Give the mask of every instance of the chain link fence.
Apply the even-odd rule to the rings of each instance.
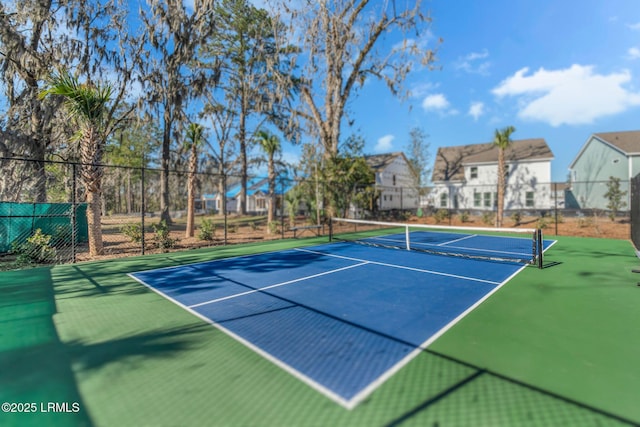
[[[284,195],[294,184],[292,180],[278,178],[275,187],[275,217],[268,223],[268,179],[261,177],[248,177],[246,202],[243,215],[240,200],[241,177],[234,175],[223,176],[211,173],[197,173],[192,177],[194,184],[194,204],[193,233],[188,233],[188,190],[190,175],[187,171],[170,171],[166,176],[159,169],[112,166],[103,165],[100,232],[102,251],[93,257],[89,251],[90,226],[87,222],[86,192],[80,177],[80,164],[60,161],[35,161],[26,159],[0,158],[3,173],[0,179],[0,269],[10,269],[36,265],[72,262],[197,248],[293,237],[296,224],[303,225],[309,222],[305,209],[296,210],[292,215],[288,214]]]
[[[494,226],[497,205],[497,187],[464,185],[417,188],[389,186],[355,186],[350,194],[341,194],[343,210],[331,209],[326,185],[320,182],[277,178],[275,192],[275,217],[268,221],[268,179],[261,177],[248,177],[245,207],[240,204],[241,176],[198,173],[192,177],[195,197],[193,234],[187,233],[189,226],[188,191],[190,175],[187,171],[170,171],[166,176],[159,169],[112,166],[103,166],[100,228],[102,247],[100,254],[90,256],[89,245],[91,227],[87,222],[86,192],[80,177],[80,164],[71,162],[0,158],[0,269],[20,268],[25,266],[80,261],[267,240],[324,234],[322,225],[328,215],[356,218],[456,225]],[[503,227],[537,227],[545,229],[547,234],[629,239],[631,232],[630,210],[639,203],[631,198],[630,181],[608,181],[594,182],[546,183],[506,186]]]

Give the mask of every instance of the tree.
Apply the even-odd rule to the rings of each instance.
[[[169,181],[169,173],[171,158],[172,136],[179,133],[180,128],[187,120],[183,105],[191,98],[198,96],[202,90],[215,83],[216,77],[215,69],[208,67],[202,67],[196,55],[199,47],[205,44],[216,28],[210,17],[213,8],[214,0],[198,0],[193,14],[188,11],[182,0],[149,0],[150,12],[141,9],[141,18],[150,41],[146,54],[138,57],[137,62],[144,76],[144,81],[148,95],[147,101],[153,110],[149,115],[157,115],[162,123],[161,176],[161,219],[168,224],[172,222],[169,211],[170,200]]]
[[[500,130],[496,129],[494,135],[494,143],[498,149],[498,179],[497,204],[496,227],[502,227],[502,223],[504,208],[505,186],[506,171],[505,166],[505,151],[510,145],[512,141],[510,138],[511,134],[517,130],[512,126],[508,126]]]
[[[275,159],[275,155],[281,151],[281,144],[279,139],[277,136],[266,131],[259,131],[257,134],[257,138],[258,142],[266,154],[268,163],[268,216],[267,221],[269,225],[274,221],[275,213],[275,192],[276,180]],[[269,234],[271,231],[271,227],[267,227]]]
[[[627,193],[627,191],[622,191],[620,187],[620,178],[618,178],[611,176],[607,184],[607,191],[603,196],[608,200],[607,209],[610,209],[609,217],[611,221],[615,221],[618,211],[623,208],[627,206],[627,202],[622,199]]]
[[[429,180],[429,176],[431,175],[429,147],[428,136],[422,128],[418,127],[413,127],[409,133],[409,143],[407,148],[408,160],[417,176],[417,188],[414,189],[418,195],[425,196],[423,190]]]
[[[50,95],[58,95],[62,97],[67,111],[79,127],[78,136],[81,142],[80,146],[82,163],[80,169],[80,177],[86,191],[89,246],[90,256],[102,255],[103,249],[101,222],[101,202],[103,167],[102,159],[106,137],[111,130],[111,123],[105,120],[109,111],[108,107],[112,94],[112,89],[110,85],[96,86],[88,84],[82,84],[66,71],[52,76],[48,88],[41,92],[41,98]]]
[[[264,9],[255,8],[248,0],[222,0],[215,9],[215,21],[218,33],[202,50],[203,57],[214,59],[209,63],[220,64],[219,83],[216,90],[222,92],[222,99],[217,100],[219,104],[224,104],[224,110],[235,112],[234,116],[235,138],[238,143],[241,189],[239,201],[239,212],[246,215],[246,204],[250,144],[254,141],[252,129],[258,129],[262,121],[267,120],[284,129],[288,123],[285,105],[290,96],[290,91],[293,84],[292,71],[294,67],[289,55],[296,50],[288,46],[280,46],[274,35],[283,24],[272,18]],[[254,127],[250,125],[255,117],[258,124]]]
[[[195,221],[195,196],[198,167],[198,151],[203,143],[203,132],[204,128],[200,124],[194,123],[190,123],[187,129],[185,145],[185,149],[190,152],[189,163],[188,188],[187,219],[185,237],[194,237]]]
[[[29,187],[34,195],[34,200],[42,202],[47,200],[44,161],[47,155],[54,152],[72,160],[75,147],[70,147],[69,154],[61,153],[65,147],[59,146],[58,141],[68,141],[67,123],[55,119],[60,106],[58,99],[44,100],[39,97],[42,83],[52,70],[73,66],[89,84],[108,69],[109,73],[118,73],[117,83],[114,87],[114,109],[120,105],[119,99],[125,94],[132,77],[130,64],[128,58],[135,56],[135,49],[140,46],[139,39],[133,43],[125,17],[128,9],[121,0],[99,0],[91,2],[72,0],[62,2],[27,0],[0,3],[0,54],[2,58],[0,70],[0,84],[7,99],[0,104],[0,155],[10,157],[25,157],[32,160],[26,170],[16,170],[17,161],[7,165],[1,165],[3,172],[0,181],[12,181],[13,185],[0,185],[6,194],[11,193],[15,194],[19,188]]]
[[[347,103],[353,96],[358,87],[362,87],[367,79],[371,77],[384,81],[393,94],[401,94],[404,80],[413,67],[416,59],[423,65],[427,66],[435,61],[435,50],[425,47],[426,39],[417,40],[405,36],[410,32],[427,35],[432,18],[422,10],[421,1],[407,2],[406,8],[398,10],[395,1],[376,2],[369,0],[324,0],[316,2],[306,2],[307,9],[293,10],[287,0],[283,0],[279,10],[290,11],[293,30],[300,36],[305,55],[308,59],[303,74],[300,91],[302,100],[306,109],[297,113],[305,118],[312,132],[317,136],[327,158],[338,155],[342,121],[346,114]],[[405,34],[404,41],[389,47],[385,51],[381,42],[387,34],[397,29]]]

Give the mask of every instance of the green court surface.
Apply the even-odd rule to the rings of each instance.
[[[342,407],[229,336],[129,278],[125,273],[323,242],[320,238],[193,251],[0,273],[0,403],[13,403],[13,409],[32,409],[35,413],[0,413],[0,426],[453,426],[616,426],[640,424],[640,288],[636,284],[640,277],[630,272],[640,264],[629,241],[562,237],[547,253],[546,269],[526,268],[353,409]]]

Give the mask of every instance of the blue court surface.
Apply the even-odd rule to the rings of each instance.
[[[525,267],[519,263],[495,262],[371,247],[347,243],[334,243],[319,246],[224,259],[201,263],[134,273],[133,278],[212,324],[345,407],[353,408],[439,336]],[[545,240],[545,248],[553,243]]]

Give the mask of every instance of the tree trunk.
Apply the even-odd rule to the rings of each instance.
[[[276,177],[275,172],[274,157],[274,153],[269,153],[268,174],[268,216],[267,220],[269,225],[274,221],[275,213],[275,181]],[[271,227],[268,226],[267,228],[269,235],[271,232]]]
[[[197,148],[194,141],[191,148],[191,153],[189,169],[188,186],[187,220],[185,237],[194,237],[195,221],[195,186],[197,167]]]
[[[161,215],[160,219],[165,221],[167,225],[171,225],[172,221],[169,209],[170,200],[169,191],[169,178],[170,156],[171,134],[171,129],[172,121],[169,106],[165,106],[164,119],[164,126],[162,148],[161,171],[161,186],[160,190],[161,194],[160,207],[161,211]]]
[[[92,257],[103,254],[103,245],[101,225],[101,198],[99,193],[89,192],[87,194],[87,200],[88,204],[87,209],[88,234],[89,244],[89,252]]]

